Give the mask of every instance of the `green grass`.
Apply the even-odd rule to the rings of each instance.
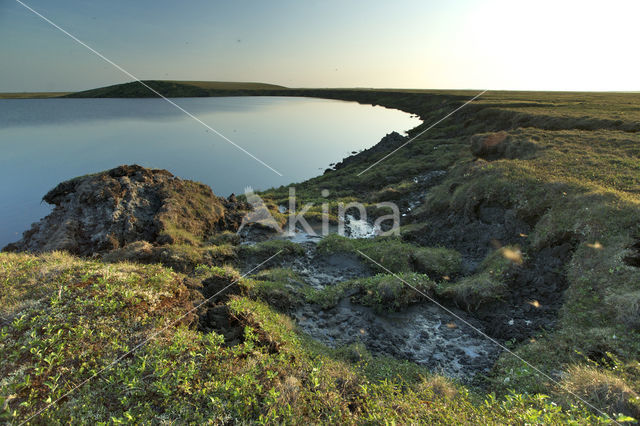
[[[440,296],[452,300],[460,307],[470,310],[477,310],[482,304],[502,298],[508,291],[507,285],[497,277],[488,272],[480,272],[451,284],[445,284],[443,289],[439,293]]]
[[[180,272],[191,272],[200,265],[219,266],[238,262],[237,252],[237,247],[230,244],[196,246],[189,244],[175,244],[159,246],[152,246],[149,242],[140,241],[128,245],[123,248],[113,250],[103,256],[104,261],[109,262],[130,261],[144,263],[156,263],[171,267]]]
[[[443,281],[437,290],[439,296],[454,302],[460,307],[469,310],[477,310],[481,305],[504,298],[509,290],[506,281],[507,276],[524,261],[519,247],[507,246],[491,252],[482,262],[477,272],[453,282]]]
[[[174,83],[196,86],[205,89],[232,90],[254,90],[277,89],[285,89],[285,87],[277,85],[265,83],[247,82],[237,82],[215,81],[174,81]]]
[[[399,273],[394,275],[388,274],[380,274],[370,277],[345,281],[338,284],[320,289],[315,289],[308,287],[303,287],[299,292],[307,302],[319,305],[324,309],[335,307],[347,294],[351,294],[351,301],[362,305],[371,307],[378,312],[391,311],[400,311],[415,303],[426,300],[425,294],[430,297],[434,296],[437,284],[426,275],[414,273]]]
[[[401,273],[396,276],[387,274],[380,274],[373,277],[355,280],[351,286],[359,291],[359,294],[354,297],[355,301],[366,306],[371,306],[378,311],[398,311],[407,307],[412,304],[427,300],[422,294],[433,297],[436,283],[424,275],[412,273]]]
[[[640,268],[625,259],[636,256],[634,247],[640,239],[640,99],[638,94],[603,93],[488,92],[366,173],[357,174],[388,153],[364,152],[350,164],[296,185],[298,203],[328,201],[334,210],[339,202],[363,201],[372,212],[376,202],[399,199],[420,188],[413,178],[432,171],[447,171],[445,178],[425,195],[423,203],[403,229],[403,239],[420,234],[433,216],[471,220],[483,202],[507,209],[532,228],[519,245],[493,252],[471,276],[461,266],[460,254],[446,247],[421,247],[396,237],[354,241],[332,236],[320,242],[319,250],[326,255],[363,252],[398,275],[420,282],[425,290],[470,310],[506,295],[505,279],[518,266],[518,249],[524,266],[540,250],[567,242],[574,249],[561,269],[568,283],[555,330],[544,331],[513,347],[515,353],[567,386],[560,387],[509,354],[502,354],[480,390],[451,383],[411,365],[373,357],[358,346],[331,350],[298,334],[292,321],[281,312],[296,303],[316,303],[329,308],[352,290],[354,300],[384,311],[422,302],[386,274],[336,285],[321,291],[311,289],[290,271],[275,269],[240,283],[241,294],[230,301],[230,310],[245,329],[245,342],[229,349],[215,333],[203,334],[186,322],[168,329],[130,358],[45,413],[40,422],[120,421],[215,422],[359,423],[582,424],[604,422],[568,394],[567,388],[613,415],[637,415],[635,398],[640,392],[640,291]],[[1,392],[6,416],[25,417],[87,377],[183,311],[185,280],[197,280],[161,267],[79,260],[62,254],[36,256],[0,254],[0,271],[2,322]],[[408,133],[414,136],[477,93],[461,91],[221,88],[198,83],[156,82],[158,89],[170,96],[266,95],[322,97],[376,104],[417,114],[425,122]],[[180,254],[193,264],[202,262],[201,251],[210,250],[263,260],[281,250],[291,257],[305,254],[300,246],[282,240],[237,248],[234,236],[205,235],[189,223],[168,217],[166,231]],[[474,135],[488,135],[505,131],[509,144],[503,157],[476,159],[469,148]],[[148,96],[135,83],[77,95],[84,96]],[[269,203],[276,205],[287,198],[289,188],[279,187],[260,194]],[[206,207],[195,198],[190,205],[196,216]],[[332,191],[328,200],[319,196],[322,188]],[[176,209],[189,203],[176,196]]]
[[[241,285],[252,298],[256,298],[266,302],[270,305],[281,311],[287,312],[296,307],[303,304],[305,300],[304,294],[309,291],[310,288],[296,273],[289,269],[278,268],[259,271],[252,279],[243,280]]]
[[[338,253],[356,253],[375,270],[386,272],[384,268],[392,272],[417,272],[434,274],[439,277],[458,274],[461,267],[461,255],[454,250],[443,248],[420,247],[407,243],[396,237],[378,237],[371,239],[352,239],[335,234],[331,234],[320,241],[318,245],[318,252],[327,255]],[[367,256],[384,267],[378,266],[370,261]]]
[[[12,288],[28,287],[34,279],[57,290],[29,304],[25,295],[2,296],[12,307],[21,306],[20,312],[3,325],[0,346],[3,355],[0,364],[3,421],[19,422],[74,389],[75,384],[90,380],[34,418],[36,423],[96,422],[100,423],[209,422],[363,423],[384,421],[447,424],[452,422],[479,423],[598,421],[584,409],[570,408],[564,410],[539,396],[514,395],[503,398],[480,399],[463,388],[408,364],[386,358],[378,359],[358,348],[333,351],[298,335],[292,322],[263,303],[245,296],[234,296],[228,301],[230,312],[244,327],[244,342],[234,347],[224,347],[220,334],[198,332],[193,326],[194,316],[181,317],[191,306],[184,276],[158,266],[123,264],[107,265],[59,254],[36,257],[22,254],[0,254],[0,279]],[[134,354],[111,364],[114,359],[149,338]],[[205,273],[231,277],[231,272],[212,269]]]
[[[79,97],[83,98],[87,97],[91,98],[96,97],[158,97],[149,87],[167,97],[204,97],[213,95],[219,92],[233,92],[239,94],[247,92],[260,92],[264,91],[268,92],[276,90],[286,90],[285,87],[266,83],[242,82],[200,81],[171,81],[149,80],[142,84],[139,82],[133,82],[104,87],[68,94],[67,97]]]

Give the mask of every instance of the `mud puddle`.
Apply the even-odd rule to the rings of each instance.
[[[431,370],[462,381],[469,381],[477,374],[487,373],[500,353],[499,347],[453,316],[435,305],[428,303],[413,306],[401,312],[378,314],[368,307],[352,304],[347,297],[335,308],[327,310],[314,306],[308,305],[301,308],[293,314],[300,328],[314,338],[331,347],[336,347],[361,342],[374,354],[392,356],[398,359],[405,359],[427,367]],[[461,312],[455,313],[481,330],[481,325]]]

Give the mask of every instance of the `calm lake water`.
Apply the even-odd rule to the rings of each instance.
[[[237,97],[233,98],[181,98],[173,101],[284,175],[279,176],[204,127],[162,99],[48,99],[0,100],[0,231],[0,247],[18,239],[31,224],[47,214],[52,208],[41,201],[43,195],[58,183],[77,176],[109,169],[119,165],[136,163],[146,167],[167,169],[177,176],[202,182],[210,186],[217,195],[226,196],[232,193],[242,193],[247,185],[259,190],[301,181],[323,173],[330,163],[337,162],[354,151],[370,147],[391,131],[403,132],[418,125],[420,120],[400,111],[348,102],[306,98],[264,97]]]

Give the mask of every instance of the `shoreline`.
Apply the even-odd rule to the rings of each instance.
[[[274,190],[281,186],[289,187],[320,177],[331,167],[330,164],[338,164],[353,156],[350,152],[355,152],[350,149],[341,155],[342,146],[336,146],[338,157],[327,158],[326,162],[317,166],[308,168],[311,174],[300,178],[293,177],[285,183],[274,182],[270,185],[260,188],[257,193],[262,193]],[[15,232],[14,237],[3,241],[3,246],[19,240],[24,232],[28,230],[32,222],[38,222],[51,213],[50,207],[47,211],[33,218],[22,227],[12,229],[11,233]],[[419,121],[416,125],[402,131],[408,133],[423,124],[415,114],[412,114],[401,110],[380,105],[383,108],[390,110],[396,110],[406,115],[407,119],[411,117],[412,121]],[[374,139],[366,138],[371,142],[362,148],[353,148],[359,151],[371,149],[380,144],[388,134],[386,130],[382,135]],[[149,167],[166,169],[176,173],[180,177],[189,176],[184,173],[171,168],[168,163],[165,167],[158,163],[149,165]],[[310,101],[335,101],[343,103],[353,103],[353,100],[331,99],[325,99],[314,97],[301,97]],[[216,189],[216,194],[223,196],[228,196],[232,194],[241,194],[242,188],[237,190],[229,189],[227,191]],[[64,177],[58,178],[54,177],[50,179],[50,186],[52,187],[63,181],[74,178],[74,176]],[[98,173],[105,168],[118,166],[121,162],[100,168],[88,170],[87,173]],[[284,101],[297,99],[299,97],[283,96],[273,96]],[[218,179],[213,176],[209,181],[208,186],[214,188]],[[39,193],[32,199],[40,200],[43,194]],[[240,98],[239,96],[228,96],[223,99],[233,99]],[[78,98],[49,98],[52,99],[68,99],[71,101]],[[154,98],[135,98],[138,99],[149,99],[155,102]],[[111,99],[132,99],[130,98],[108,98]],[[179,98],[182,99],[199,99],[197,98]],[[106,99],[104,98],[89,98],[92,99]],[[393,133],[396,131],[392,129],[389,132]],[[255,189],[260,186],[254,184]],[[353,108],[359,108],[354,105]]]
[[[8,99],[43,99],[60,98],[75,93],[73,92],[7,92],[3,93],[0,93],[0,100]]]

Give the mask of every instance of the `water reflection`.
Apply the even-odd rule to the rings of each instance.
[[[112,168],[118,165],[136,163],[147,167],[164,168],[181,177],[202,182],[212,187],[216,194],[226,196],[233,192],[241,193],[244,187],[251,186],[259,190],[301,181],[320,174],[330,163],[338,161],[354,151],[370,147],[389,131],[403,131],[419,125],[419,120],[403,112],[349,102],[306,98],[260,97],[239,97],[235,98],[182,98],[175,101],[239,145],[285,175],[279,176],[208,130],[162,99],[58,99],[0,100],[0,180],[0,246],[17,239],[28,226],[48,212],[50,207],[40,202],[43,195],[59,182],[77,176]]]

